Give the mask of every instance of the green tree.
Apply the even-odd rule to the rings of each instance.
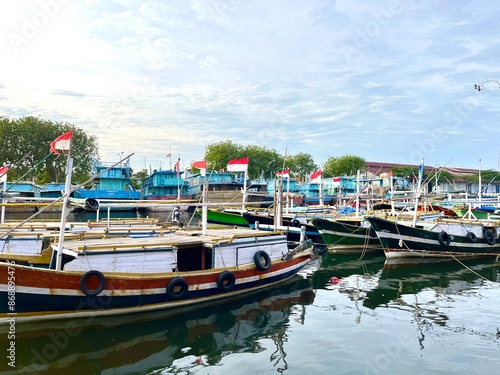
[[[131,178],[132,185],[134,189],[139,190],[141,186],[145,181],[147,178],[149,174],[147,169],[143,169],[139,171],[134,173],[132,170],[132,180]]]
[[[295,155],[291,155],[287,156],[286,161],[286,169],[289,169],[292,177],[300,178],[300,180],[307,180],[311,173],[312,173],[318,169],[318,166],[314,162],[313,158],[310,154],[304,153],[299,153]]]
[[[331,157],[327,160],[323,166],[322,173],[323,177],[332,177],[346,175],[355,175],[357,171],[364,172],[365,168],[366,160],[360,157],[348,154],[340,157]]]
[[[243,152],[241,145],[238,145],[229,140],[215,143],[212,143],[207,146],[205,150],[205,159],[207,163],[207,173],[213,170],[218,171],[226,168],[228,161],[233,159],[237,159],[247,156],[242,154],[242,150]]]
[[[248,176],[251,178],[257,178],[261,177],[266,178],[274,178],[277,171],[281,171],[283,166],[283,157],[275,150],[271,150],[265,147],[251,145],[243,148],[243,155],[249,157],[249,163]]]
[[[25,180],[31,180],[39,184],[44,184],[48,182],[61,182],[65,180],[66,159],[62,154],[58,156],[49,153],[50,144],[54,139],[70,130],[73,130],[73,137],[71,153],[74,160],[72,179],[73,183],[79,183],[89,179],[92,163],[92,156],[97,154],[98,150],[96,137],[87,134],[81,129],[69,123],[54,122],[37,117],[29,116],[18,119],[13,119],[6,117],[0,117],[0,162],[14,164],[9,171],[9,180],[14,181],[26,174]]]

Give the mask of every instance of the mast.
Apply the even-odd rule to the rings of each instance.
[[[482,188],[481,171],[481,159],[479,159],[479,180],[478,185],[479,183],[478,190],[478,197],[479,203],[481,203],[482,197]]]
[[[421,163],[419,167],[419,175],[418,179],[417,188],[415,199],[414,215],[413,219],[412,226],[415,227],[417,219],[419,200],[421,193],[421,187],[423,176],[424,160],[422,157],[421,162]]]
[[[242,211],[245,211],[245,206],[247,190],[247,186],[248,170],[248,165],[245,169],[244,174],[244,183],[243,190],[242,207]]]
[[[73,163],[73,159],[70,155],[71,146],[68,152],[68,157],[66,171],[66,177],[64,195],[64,199],[62,209],[60,228],[58,243],[58,249],[56,263],[56,270],[62,270],[62,258],[64,243],[64,239],[66,220],[68,213],[70,190],[71,192],[71,178]]]

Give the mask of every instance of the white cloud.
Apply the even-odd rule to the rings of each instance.
[[[446,3],[426,1],[409,3],[395,0],[365,1],[240,1],[159,1],[123,0],[103,3],[91,0],[69,2],[52,0],[52,8],[41,7],[41,1],[0,2],[0,46],[4,52],[0,65],[0,114],[12,116],[37,115],[56,121],[69,121],[98,137],[103,160],[115,161],[119,152],[136,152],[131,163],[137,167],[161,162],[168,146],[185,160],[201,159],[208,143],[229,139],[242,144],[257,144],[282,151],[311,153],[319,164],[327,157],[353,153],[369,160],[399,162],[420,156],[431,163],[443,163],[452,158],[459,166],[473,165],[482,156],[484,168],[496,168],[497,160],[488,161],[485,155],[496,155],[498,146],[491,139],[497,139],[498,86],[489,81],[482,92],[473,91],[473,85],[484,80],[499,80],[497,30],[497,17],[500,5],[489,3],[476,7],[467,2]],[[37,21],[39,26],[14,49],[11,35],[30,31],[28,24]],[[452,145],[460,144],[467,139],[471,151],[464,153]],[[431,135],[440,130],[445,136]]]

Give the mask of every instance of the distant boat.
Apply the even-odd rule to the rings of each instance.
[[[153,212],[162,211],[172,211],[176,205],[172,204],[164,204],[178,202],[179,208],[183,211],[187,211],[190,207],[181,203],[180,201],[192,200],[192,196],[188,191],[189,183],[182,178],[183,172],[182,171],[178,172],[175,170],[154,170],[145,180],[141,186],[141,199],[152,202],[158,201],[156,205],[144,205],[144,210]]]
[[[500,256],[500,223],[496,221],[487,221],[456,219],[438,220],[429,227],[429,223],[420,226],[418,220],[416,225],[402,225],[397,222],[373,216],[365,217],[370,223],[380,240],[387,258],[408,257],[467,257]]]
[[[245,203],[252,203],[255,205],[259,205],[268,203],[269,195],[267,191],[267,184],[249,180],[246,184],[244,177],[239,177],[233,172],[214,172],[209,174],[205,177],[200,174],[193,175],[185,180],[189,183],[188,191],[193,199],[200,201],[203,193],[203,188],[207,183],[207,202],[216,203],[232,203],[236,206]],[[243,191],[246,186],[245,199],[243,203],[244,196]]]
[[[0,262],[0,272],[6,275],[15,273],[15,302],[16,324],[26,321],[38,321],[106,315],[117,315],[161,310],[204,303],[213,303],[279,284],[296,274],[313,258],[313,245],[310,240],[297,245],[289,243],[284,234],[246,229],[231,229],[227,230],[209,230],[204,234],[198,230],[186,230],[159,237],[143,238],[112,238],[97,240],[67,241],[61,249],[53,243],[52,263],[47,269]],[[8,303],[8,279],[0,280],[0,324],[7,324],[11,311]],[[62,270],[55,269],[61,256]]]
[[[110,163],[94,162],[92,174],[99,177],[94,178],[91,189],[80,188],[76,189],[72,194],[74,198],[81,199],[92,199],[101,202],[101,201],[128,202],[140,199],[140,192],[136,190],[132,187],[132,170],[129,163],[129,158],[127,161],[120,163]],[[127,205],[120,207],[113,207],[112,210],[132,210],[136,208]]]

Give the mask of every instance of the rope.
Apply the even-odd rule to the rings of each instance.
[[[462,262],[450,252],[447,253],[456,261],[466,269],[474,274],[480,278],[484,280],[500,286],[500,282],[494,281],[487,278],[481,275],[472,269]]]

